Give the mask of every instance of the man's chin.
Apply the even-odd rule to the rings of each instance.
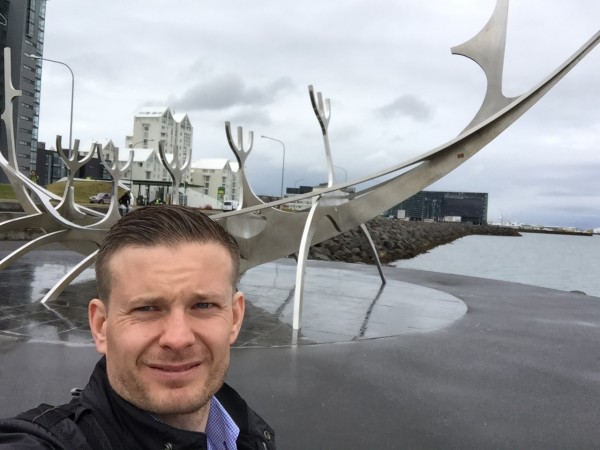
[[[184,395],[171,395],[163,399],[157,398],[145,405],[138,406],[139,408],[147,411],[157,416],[187,415],[196,413],[202,410],[209,402],[211,396],[204,395],[193,398],[188,394],[181,393]]]

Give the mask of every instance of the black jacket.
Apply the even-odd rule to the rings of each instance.
[[[72,448],[86,449],[99,446],[98,427],[102,430],[104,437],[110,444],[109,449],[139,449],[150,450],[207,449],[205,433],[193,432],[177,429],[157,421],[148,414],[121,398],[110,386],[107,379],[105,357],[97,365],[88,384],[75,403],[79,404],[83,415],[92,413],[94,426],[89,426],[90,420],[83,421],[88,425],[84,426],[75,418],[91,446],[83,443]],[[275,450],[274,432],[246,403],[232,388],[225,384],[217,393],[216,397],[240,428],[237,446],[238,450]],[[63,444],[37,424],[16,418],[0,421],[0,449],[26,449],[39,448],[48,448],[67,449],[70,445]],[[73,434],[70,430],[59,430],[69,436]]]

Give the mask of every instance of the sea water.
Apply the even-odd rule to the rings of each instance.
[[[429,252],[407,260],[395,261],[393,265],[400,267],[463,275],[515,282],[568,291],[581,291],[589,295],[600,297],[600,237],[527,233],[522,233],[522,237],[478,236],[470,236],[459,239],[449,244],[437,247]]]

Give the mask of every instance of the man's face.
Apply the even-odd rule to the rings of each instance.
[[[244,313],[244,298],[240,292],[235,293],[232,284],[232,260],[226,249],[217,243],[185,243],[175,246],[125,247],[114,255],[109,262],[114,285],[106,305],[97,298],[90,303],[90,326],[99,352],[106,355],[108,379],[112,387],[120,396],[142,409],[160,415],[178,415],[199,412],[223,383],[229,365],[230,348],[239,333]]]

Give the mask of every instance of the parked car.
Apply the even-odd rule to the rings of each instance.
[[[234,201],[226,200],[228,201],[224,201],[222,209],[224,211],[232,211],[237,209],[239,204],[239,202],[238,201]]]
[[[111,194],[107,193],[99,193],[95,195],[89,197],[90,204],[91,203],[97,203],[102,204],[109,203],[111,199]]]

